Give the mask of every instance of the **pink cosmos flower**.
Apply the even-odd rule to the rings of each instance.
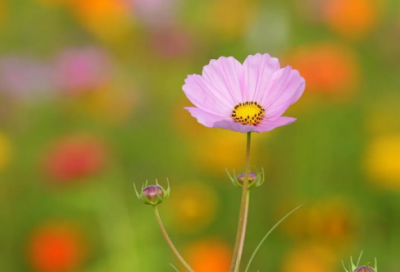
[[[255,54],[257,55],[247,57],[243,65],[232,57],[221,57],[217,60],[211,60],[209,64],[203,68],[203,75],[190,75],[186,78],[183,90],[189,99],[196,107],[185,107],[197,121],[207,127],[216,127],[244,133],[251,132],[262,132],[269,131],[277,127],[287,125],[294,122],[296,118],[282,116],[288,107],[299,99],[305,89],[305,81],[298,72],[290,67],[280,68],[279,60],[268,55]]]

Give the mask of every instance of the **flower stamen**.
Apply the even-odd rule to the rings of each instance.
[[[234,120],[236,122],[240,123],[244,125],[256,125],[260,123],[262,121],[265,114],[265,110],[261,105],[254,101],[245,101],[247,102],[240,103],[235,106],[232,112],[231,116]]]

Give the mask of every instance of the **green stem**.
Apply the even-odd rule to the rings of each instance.
[[[157,205],[155,205],[154,208],[156,218],[161,231],[168,244],[172,250],[175,255],[188,271],[193,272],[195,271],[186,263],[186,262],[180,254],[172,242],[167,233],[164,227],[160,216],[158,210]]]
[[[234,248],[231,266],[230,272],[235,272],[239,271],[242,253],[245,239],[245,235],[247,223],[248,210],[249,204],[249,197],[250,197],[248,189],[248,184],[250,168],[250,161],[251,139],[251,132],[247,132],[247,137],[246,161],[245,168],[245,176],[242,188],[242,194],[240,211],[239,215],[238,226],[235,245]]]

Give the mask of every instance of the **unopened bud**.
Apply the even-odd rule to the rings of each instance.
[[[356,272],[375,272],[371,267],[365,266],[361,266],[357,268],[353,271]]]
[[[145,184],[145,185],[142,186],[142,189],[140,195],[137,191],[135,185],[134,186],[136,194],[139,200],[143,201],[146,204],[155,206],[161,203],[169,196],[170,190],[169,185],[169,181],[168,183],[168,187],[169,188],[165,189],[158,184],[158,181],[156,181],[156,185],[153,185],[147,186],[147,180]]]
[[[147,204],[155,205],[160,203],[160,199],[163,199],[164,194],[163,191],[160,186],[156,185],[151,185],[143,189],[143,194],[147,199],[149,203]]]
[[[355,265],[351,256],[350,258],[349,271],[346,267],[342,260],[343,267],[346,272],[378,272],[377,265],[377,261],[375,257],[375,263],[374,267],[366,266],[359,266],[359,262],[361,258],[363,252],[361,250],[361,253],[357,263]]]
[[[252,172],[251,171],[248,175],[248,183],[249,185],[254,181],[256,180],[257,176],[258,175]],[[237,175],[237,179],[241,185],[243,185],[245,181],[246,174],[245,173],[241,173]]]
[[[262,185],[264,181],[264,170],[262,169],[263,170],[257,173],[249,172],[248,175],[248,188],[254,187],[258,187]],[[237,175],[236,174],[235,170],[233,168],[233,174],[231,175],[227,169],[226,171],[228,175],[228,176],[233,184],[233,185],[243,187],[244,182],[246,177],[246,173],[241,173]]]

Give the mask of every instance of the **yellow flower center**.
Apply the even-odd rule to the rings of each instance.
[[[261,105],[256,102],[252,102],[245,101],[247,102],[240,103],[235,106],[233,110],[231,115],[235,122],[237,122],[246,125],[256,125],[260,123],[262,121],[265,114],[265,110]]]

